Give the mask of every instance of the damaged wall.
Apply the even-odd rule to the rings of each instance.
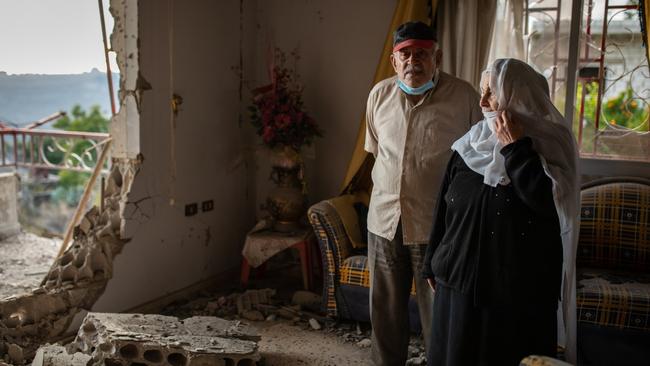
[[[115,261],[114,277],[93,311],[119,311],[133,307],[239,266],[241,248],[245,234],[253,225],[257,209],[268,193],[268,162],[248,121],[249,89],[268,82],[266,53],[269,45],[276,45],[288,51],[300,47],[299,71],[305,85],[305,105],[327,132],[325,138],[317,141],[315,152],[307,153],[312,202],[335,194],[347,167],[368,93],[396,0],[330,1],[279,0],[270,2],[257,0],[199,1],[192,2],[139,0],[137,12],[139,53],[132,56],[126,51],[126,96],[135,95],[135,105],[139,107],[139,149],[144,162],[129,195],[125,215],[124,235],[133,241]],[[185,205],[198,202],[198,214],[185,217]],[[214,211],[202,212],[201,202],[213,199]],[[127,64],[137,56],[139,70],[130,70]],[[170,105],[173,100],[177,107],[176,115]],[[121,4],[129,0],[113,0]]]
[[[268,170],[256,169],[254,155],[259,140],[253,134],[244,111],[249,102],[246,86],[254,87],[267,82],[265,53],[269,43],[287,50],[300,46],[300,70],[305,86],[306,106],[326,131],[326,137],[317,143],[311,165],[312,196],[320,199],[336,193],[350,155],[385,34],[396,0],[346,2],[281,0],[271,2],[254,0],[201,1],[111,0],[111,11],[116,21],[111,39],[121,72],[120,110],[111,125],[113,166],[103,212],[88,211],[81,225],[75,229],[75,240],[32,294],[0,302],[0,357],[29,360],[40,343],[58,338],[77,327],[86,310],[121,312],[238,267],[245,233],[253,226],[257,204],[267,195],[257,187],[267,185]],[[185,215],[188,204],[197,204],[196,213]],[[202,210],[203,201],[213,201],[213,210]],[[265,156],[257,156],[257,162],[266,163]],[[243,71],[245,85],[238,75]]]
[[[83,317],[85,310],[90,309],[104,290],[113,273],[112,261],[120,253],[127,241],[120,237],[121,218],[125,201],[138,167],[137,163],[126,164],[116,161],[107,180],[103,210],[94,207],[85,214],[80,223],[74,230],[73,241],[65,252],[54,262],[38,288],[33,289],[31,293],[11,297],[0,302],[0,359],[19,366],[32,359],[36,350],[42,343],[54,341],[66,336],[68,330],[75,321],[79,322]]]
[[[238,126],[239,106],[239,78],[231,69],[239,63],[239,1],[197,1],[193,2],[141,0],[137,2],[137,36],[139,69],[126,73],[126,98],[134,95],[139,114],[139,152],[143,162],[136,180],[130,191],[124,214],[124,235],[132,241],[114,263],[114,275],[105,292],[92,309],[96,311],[122,311],[155,299],[239,266],[240,252],[245,233],[253,224],[253,207],[247,196],[247,171],[242,153],[241,130]],[[187,217],[185,210],[187,204],[197,204],[197,213]],[[212,201],[214,209],[204,212],[201,205],[205,201]],[[176,104],[176,112],[170,106],[173,98]]]

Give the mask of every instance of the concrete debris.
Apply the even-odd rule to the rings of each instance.
[[[271,304],[273,296],[277,295],[276,294],[276,290],[272,289],[262,289],[258,290],[248,290],[242,294],[239,294],[236,298],[236,302],[237,312],[240,316],[244,311],[249,310],[257,309],[259,305],[267,305]]]
[[[256,310],[244,310],[241,315],[244,318],[248,320],[255,321],[261,321],[266,320],[264,316],[260,311]]]
[[[426,354],[423,342],[421,338],[412,338],[408,347],[408,355],[409,359],[407,361],[406,365],[414,365],[412,366],[426,365]]]
[[[275,314],[271,314],[266,317],[266,321],[273,322],[271,321],[276,321],[277,319],[277,315]]]
[[[420,356],[408,359],[406,363],[407,366],[423,366],[427,364],[427,361],[425,356],[423,355],[421,356]]]
[[[358,342],[357,343],[356,345],[361,348],[367,348],[371,347],[371,340],[368,338],[366,338]]]
[[[7,348],[7,352],[11,361],[21,365],[24,362],[23,351],[21,347],[15,344],[9,344]]]
[[[86,366],[91,360],[91,356],[89,355],[78,352],[71,354],[69,354],[64,346],[54,345],[45,345],[38,349],[31,366]]]
[[[317,330],[323,329],[322,328],[320,324],[316,319],[312,318],[310,318],[309,321],[309,323],[312,329]]]
[[[317,312],[320,311],[322,296],[321,296],[309,291],[296,291],[293,295],[292,300],[292,304],[296,305],[300,305],[302,308]]]
[[[259,342],[261,339],[256,330],[250,326],[239,321],[230,321],[216,317],[204,316],[195,316],[181,321],[184,326],[191,334],[198,335],[212,335],[227,338],[234,338]]]
[[[5,359],[15,365],[22,365],[32,360],[39,346],[62,337],[67,331],[74,318],[80,311],[89,309],[103,292],[108,281],[112,276],[113,258],[120,252],[127,241],[121,238],[120,227],[123,205],[134,177],[140,167],[137,162],[114,162],[107,184],[113,187],[110,194],[104,196],[104,212],[94,207],[85,214],[80,223],[74,230],[74,240],[65,252],[57,259],[43,279],[40,286],[30,293],[6,299],[0,302],[0,359]]]
[[[81,352],[92,356],[92,365],[150,365],[159,364],[164,361],[171,366],[252,365],[261,359],[256,342],[260,339],[256,332],[239,322],[207,317],[190,318],[182,321],[175,317],[157,315],[89,313],[84,320],[74,342],[68,346],[68,353]]]

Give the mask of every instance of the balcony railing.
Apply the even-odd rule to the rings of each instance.
[[[23,128],[8,128],[0,126],[0,167],[31,168],[77,171],[82,172],[92,172],[109,136],[109,133],[82,132]],[[102,170],[108,172],[110,159],[106,159],[106,163]]]

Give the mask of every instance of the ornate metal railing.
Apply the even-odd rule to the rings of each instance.
[[[574,113],[566,118],[574,122],[574,129],[580,148],[582,157],[589,158],[642,161],[650,163],[650,70],[641,39],[641,31],[638,16],[639,0],[586,0],[578,2],[574,0],[527,0],[524,4],[524,29],[526,45],[526,59],[543,71],[549,80],[551,95],[556,106],[562,110],[567,105],[575,107]],[[582,28],[569,29],[571,16],[561,13],[569,8],[565,2],[575,8],[581,6]],[[569,47],[569,40],[575,33],[579,34],[579,44],[575,47]],[[577,75],[575,92],[571,87],[567,75]],[[573,55],[577,60],[577,69],[569,69],[569,60]],[[570,89],[576,95],[567,95]]]
[[[16,167],[67,170],[85,172],[91,172],[94,168],[104,146],[109,137],[108,133],[83,132],[19,128],[0,128],[0,167]],[[108,171],[110,159],[106,159],[106,163],[102,170]]]

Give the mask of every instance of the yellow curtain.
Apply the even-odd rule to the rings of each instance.
[[[435,14],[437,0],[399,0],[394,13],[375,75],[373,85],[378,82],[393,75],[394,71],[390,62],[389,58],[392,51],[393,31],[401,24],[408,21],[417,21],[430,22],[427,6],[430,1],[432,12]],[[370,174],[374,160],[372,156],[365,151],[364,147],[366,123],[364,115],[361,120],[355,147],[345,178],[342,185],[341,192],[351,192],[359,189],[368,191],[371,185]]]
[[[650,0],[644,0],[643,6],[644,5],[643,13],[645,28],[645,39],[647,58],[650,65],[650,42],[649,44],[650,35],[649,37],[650,32],[648,28],[650,27]]]

